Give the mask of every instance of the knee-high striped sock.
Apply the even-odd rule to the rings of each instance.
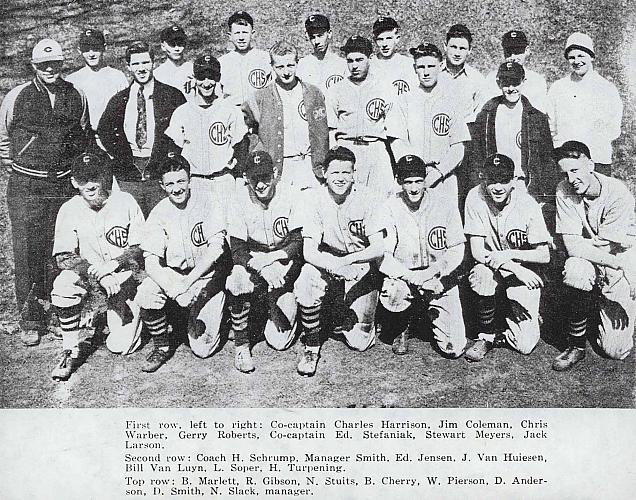
[[[494,326],[496,303],[495,296],[480,296],[478,298],[478,314],[479,332],[481,333],[480,338],[484,337],[485,340],[494,340]]]
[[[251,305],[249,301],[244,300],[231,296],[229,308],[231,317],[231,328],[234,335],[234,342],[236,347],[248,344],[249,342],[248,322]]]
[[[304,332],[304,343],[306,347],[320,347],[320,315],[321,305],[309,307],[300,306],[300,317]]]
[[[567,315],[568,323],[568,344],[573,347],[585,348],[586,342],[587,320],[591,301],[590,292],[581,291],[570,287],[566,287],[566,296],[568,311]]]
[[[63,343],[63,349],[72,351],[72,357],[79,357],[79,327],[81,316],[81,306],[78,305],[67,308],[57,308],[58,317],[62,331]]]
[[[170,341],[168,333],[168,328],[166,315],[163,310],[158,310],[142,309],[141,313],[141,317],[149,332],[152,337],[155,349],[159,349],[167,351],[170,347]]]

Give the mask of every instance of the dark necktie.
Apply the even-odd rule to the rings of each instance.
[[[146,103],[143,92],[143,87],[140,86],[137,96],[137,113],[136,136],[136,143],[139,149],[146,144],[147,140],[147,124]]]

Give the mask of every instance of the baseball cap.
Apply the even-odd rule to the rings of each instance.
[[[112,176],[112,172],[110,168],[110,161],[104,154],[88,153],[84,153],[74,158],[71,164],[71,175],[78,184],[84,184],[90,181],[95,181],[107,179]]]
[[[387,17],[381,16],[374,22],[372,30],[374,38],[375,38],[385,31],[389,31],[395,29],[399,29],[399,25],[396,20],[391,17]]]
[[[395,169],[395,175],[400,181],[410,177],[420,177],[424,178],[426,175],[426,165],[420,157],[416,155],[405,155],[398,160]]]
[[[189,162],[182,156],[180,154],[173,151],[169,151],[166,155],[164,160],[161,163],[158,169],[159,176],[163,176],[165,174],[169,172],[177,172],[181,170],[185,171],[190,175],[191,168]]]
[[[595,57],[594,46],[593,41],[589,35],[580,32],[576,32],[571,34],[568,38],[566,42],[565,53],[565,57],[567,58],[569,51],[573,49],[578,49],[587,53],[592,57]]]
[[[82,31],[79,41],[80,50],[84,52],[92,48],[96,48],[103,49],[105,45],[105,40],[104,33],[99,30],[91,28],[87,28]]]
[[[553,154],[554,159],[558,162],[562,159],[567,158],[572,158],[577,159],[584,155],[587,159],[591,159],[590,151],[587,145],[581,142],[577,141],[565,141],[561,146],[554,149]]]
[[[244,11],[237,11],[231,15],[228,21],[228,26],[230,29],[232,25],[236,23],[242,24],[241,22],[246,23],[253,27],[254,21],[252,17],[248,12]]]
[[[523,31],[519,30],[511,30],[504,34],[502,38],[502,46],[505,53],[517,54],[523,52],[529,44],[526,35]]]
[[[441,61],[442,59],[442,54],[439,48],[435,45],[431,43],[425,42],[427,43],[422,43],[415,47],[409,49],[409,52],[414,58],[430,56],[434,57]]]
[[[497,82],[501,85],[519,85],[525,79],[525,70],[518,62],[504,62],[499,66],[497,73]]]
[[[187,42],[188,38],[184,30],[180,26],[176,25],[172,25],[163,29],[160,34],[160,41],[165,42],[172,45],[176,42],[181,42],[185,45]]]
[[[341,51],[346,55],[353,52],[365,54],[368,58],[373,52],[373,46],[372,42],[368,39],[359,35],[354,35],[347,40],[344,46],[341,47]]]
[[[472,34],[466,26],[462,24],[456,24],[451,26],[448,31],[446,35],[446,39],[447,43],[451,38],[462,38],[466,39],[472,45]]]
[[[52,39],[43,39],[37,43],[33,49],[32,54],[31,62],[35,64],[51,61],[62,61],[64,60],[62,48],[58,42]]]
[[[486,158],[481,169],[482,178],[487,184],[494,183],[508,183],[513,179],[515,167],[513,160],[507,156],[499,153],[496,153]]]
[[[321,14],[313,14],[308,17],[305,22],[305,29],[308,34],[315,33],[321,33],[330,30],[330,23],[329,19],[325,16]]]
[[[327,153],[324,160],[323,165],[323,171],[327,168],[331,162],[335,160],[344,161],[348,161],[355,164],[356,160],[355,154],[349,149],[345,147],[341,146],[333,146]]]
[[[214,57],[210,55],[203,55],[196,59],[193,64],[193,75],[198,80],[202,80],[206,78],[209,78],[218,82],[221,77],[221,69],[220,62]]]
[[[270,155],[266,151],[256,150],[249,154],[246,162],[245,173],[247,177],[254,177],[269,176],[273,175],[274,169],[273,161]]]

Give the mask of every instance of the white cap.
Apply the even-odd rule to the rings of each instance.
[[[43,39],[37,43],[33,49],[31,62],[35,64],[51,61],[63,61],[64,59],[62,48],[58,42],[52,39]]]
[[[576,32],[571,34],[568,38],[566,42],[565,55],[567,59],[568,52],[572,49],[578,49],[583,51],[589,54],[590,56],[595,57],[593,39],[588,35],[580,32]]]

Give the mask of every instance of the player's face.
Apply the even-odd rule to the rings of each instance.
[[[347,65],[351,76],[351,80],[356,81],[362,81],[368,76],[370,62],[369,57],[362,53],[352,52],[346,55],[346,59]]]
[[[195,79],[195,85],[197,93],[202,97],[209,98],[213,96],[214,94],[217,82],[211,78],[207,77],[202,79]]]
[[[127,65],[128,69],[131,73],[135,82],[141,85],[148,83],[152,79],[153,61],[148,51],[143,53],[137,53],[131,54],[130,60]]]
[[[503,95],[508,103],[512,104],[516,104],[520,99],[521,95],[521,91],[520,89],[523,82],[517,84],[508,82],[498,82],[499,87]]]
[[[185,42],[181,40],[176,40],[169,43],[165,41],[161,43],[161,48],[168,58],[169,59],[175,62],[181,61],[183,59],[185,48]]]
[[[330,44],[332,36],[331,30],[328,30],[321,33],[317,32],[313,32],[307,35],[308,40],[312,45],[314,52],[318,54],[324,54],[327,50]]]
[[[529,49],[527,48],[521,52],[515,53],[511,53],[506,56],[505,53],[505,61],[508,62],[515,62],[523,66],[529,54]]]
[[[572,69],[575,74],[581,77],[588,73],[592,69],[593,65],[593,58],[586,52],[577,49],[573,49],[568,52],[567,58],[570,65]]]
[[[582,195],[586,193],[591,184],[593,176],[593,169],[594,165],[592,161],[584,156],[577,158],[565,158],[559,161],[558,163],[560,170],[564,175],[568,182],[577,194]]]
[[[386,31],[379,34],[375,39],[377,45],[379,50],[379,54],[384,58],[388,58],[392,57],[396,50],[398,43],[400,39],[400,35],[398,33],[396,28],[392,30]]]
[[[425,192],[424,177],[408,177],[403,180],[401,186],[403,191],[406,196],[408,201],[413,204],[418,204],[422,199]]]
[[[34,70],[37,78],[43,83],[48,85],[56,83],[60,76],[60,73],[63,65],[62,61],[49,61],[35,64],[31,64]]]
[[[354,181],[354,166],[352,162],[343,160],[332,160],[324,174],[325,180],[328,188],[332,193],[340,196],[346,194],[352,186]]]
[[[252,27],[248,25],[234,23],[231,27],[229,34],[230,40],[235,47],[238,52],[245,52],[250,49],[251,45],[251,39],[253,35],[254,31]]]
[[[275,183],[273,174],[259,174],[261,175],[248,176],[248,183],[257,198],[261,201],[269,201],[273,195]]]
[[[454,66],[462,66],[465,62],[471,50],[469,42],[464,38],[450,38],[445,45],[447,62]]]
[[[512,178],[508,183],[498,182],[486,183],[486,190],[494,203],[499,205],[504,203],[508,200],[511,193],[513,189],[513,183]]]
[[[423,57],[418,57],[414,63],[414,68],[419,80],[421,87],[428,88],[434,87],[437,83],[439,72],[441,67],[440,62],[435,56],[425,56]]]
[[[189,186],[190,182],[190,178],[188,174],[185,170],[180,170],[175,172],[167,172],[163,174],[160,184],[164,191],[167,193],[168,197],[172,203],[178,206],[182,205],[188,201],[190,191]]]
[[[108,191],[104,188],[103,181],[99,180],[94,180],[88,181],[82,184],[79,184],[73,180],[73,184],[78,190],[80,195],[92,209],[98,209],[102,208],[109,195]]]
[[[94,47],[87,47],[82,50],[81,54],[87,66],[91,68],[100,68],[102,60],[104,48]]]
[[[296,57],[295,54],[289,53],[291,54],[279,55],[274,55],[272,58],[272,67],[276,76],[276,80],[280,83],[284,85],[290,84],[295,81],[297,65]]]

